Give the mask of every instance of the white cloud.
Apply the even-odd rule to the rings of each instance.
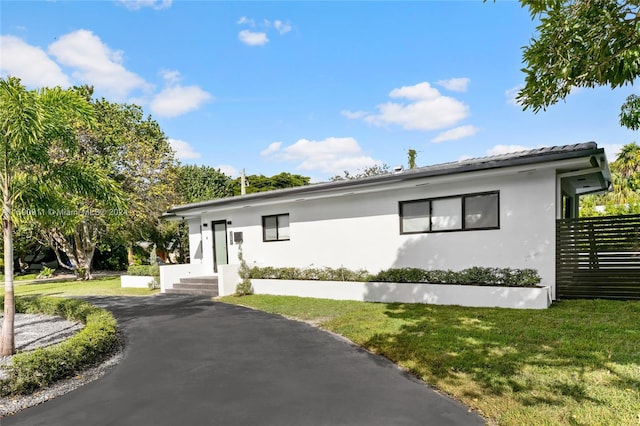
[[[255,25],[255,21],[253,19],[249,19],[245,16],[240,17],[236,23],[240,25],[245,24],[249,25],[252,27],[256,26]]]
[[[168,8],[172,5],[172,0],[120,0],[118,1],[127,8],[131,10],[138,10],[146,7],[150,7],[156,10],[160,10],[163,9]]]
[[[534,148],[527,147],[520,145],[506,145],[498,144],[487,150],[487,155],[491,156],[495,155],[499,155],[518,152],[525,151],[533,149]]]
[[[411,102],[388,102],[377,106],[378,112],[374,113],[352,112],[344,109],[342,114],[349,118],[361,118],[366,122],[377,126],[392,125],[397,125],[407,130],[437,130],[452,126],[456,124],[469,116],[469,109],[467,105],[456,99],[441,94],[426,81],[412,86],[405,86],[394,89],[389,93],[389,97],[396,99],[401,98],[407,99]]]
[[[431,142],[437,143],[452,140],[456,140],[471,136],[477,133],[479,129],[474,126],[470,125],[464,125],[446,131],[441,133],[434,138]]]
[[[197,109],[205,103],[213,99],[212,95],[197,86],[178,86],[168,87],[164,89],[153,98],[150,104],[150,107],[153,113],[163,117],[175,117]]]
[[[279,20],[275,20],[273,24],[275,29],[282,35],[286,34],[292,30],[292,26],[288,23],[285,23]]]
[[[271,29],[275,29],[280,35],[284,35],[292,30],[292,27],[290,23],[279,20],[272,21],[265,19],[260,23],[256,24],[255,20],[242,16],[235,22],[240,25],[246,25],[252,28],[258,27],[266,31],[257,31],[243,30],[239,32],[238,37],[241,42],[250,46],[261,46],[265,45],[270,41],[267,35],[267,31],[271,31]]]
[[[522,105],[518,102],[517,98],[518,92],[524,87],[521,85],[517,85],[505,91],[505,95],[507,104],[515,106],[520,106]]]
[[[272,142],[265,150],[261,151],[261,155],[264,156],[268,156],[276,152],[281,148],[282,142]]]
[[[48,47],[49,53],[54,56],[59,63],[75,69],[71,74],[77,81],[95,86],[98,91],[102,91],[119,99],[123,99],[132,91],[136,89],[149,89],[150,85],[141,77],[125,68],[122,64],[123,52],[112,50],[90,31],[84,30],[78,30],[62,36]]]
[[[412,86],[404,86],[400,88],[393,89],[388,95],[392,98],[406,98],[412,100],[426,100],[433,99],[437,98],[441,96],[438,90],[434,88],[427,82],[423,82]]]
[[[179,71],[175,70],[169,70],[165,69],[160,71],[160,74],[165,81],[166,85],[174,85],[178,84],[181,79],[181,76]]]
[[[65,88],[71,86],[71,82],[61,69],[41,48],[29,45],[18,37],[6,35],[8,36],[0,36],[0,51],[2,57],[0,63],[0,73],[3,77],[9,75],[20,78],[23,84],[27,86],[44,87],[49,87],[60,86]]]
[[[175,117],[200,108],[203,104],[213,99],[213,96],[199,87],[194,85],[190,86],[183,86],[179,84],[181,77],[179,71],[166,69],[159,72],[165,81],[166,87],[151,100],[150,107],[153,113],[163,117]]]
[[[230,177],[235,178],[240,176],[240,172],[234,167],[230,165],[226,165],[222,164],[223,165],[214,166],[215,168],[220,170],[221,172]]]
[[[470,84],[470,79],[465,77],[466,78],[454,78],[446,80],[441,80],[437,82],[437,84],[449,90],[457,92],[465,92],[467,89],[469,82]]]
[[[273,143],[261,153],[265,157],[274,160],[299,163],[295,169],[309,171],[318,171],[333,175],[342,174],[344,170],[356,170],[379,164],[380,162],[365,154],[355,139],[350,137],[341,138],[330,137],[320,141],[301,139],[295,143],[283,148],[280,142]]]
[[[181,160],[184,159],[196,159],[201,157],[201,154],[195,151],[193,147],[185,141],[174,139],[169,138],[168,141],[172,149],[176,153],[176,157]]]
[[[341,113],[344,117],[351,119],[358,119],[362,118],[367,115],[367,112],[363,111],[356,111],[342,110]]]
[[[248,30],[241,30],[238,35],[239,40],[243,43],[250,46],[262,46],[269,42],[267,35],[263,32],[255,32]]]

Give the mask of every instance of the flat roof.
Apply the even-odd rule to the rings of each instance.
[[[308,185],[249,194],[175,206],[168,210],[163,217],[171,217],[188,210],[212,207],[217,207],[239,202],[246,202],[309,193],[334,189],[348,188],[387,182],[397,182],[428,177],[448,175],[477,171],[550,162],[604,154],[604,148],[598,148],[596,142],[587,142],[578,144],[547,147],[517,152],[444,163],[373,176],[354,179],[348,179],[331,182],[317,183]]]

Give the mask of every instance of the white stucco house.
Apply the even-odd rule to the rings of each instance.
[[[580,195],[606,191],[611,187],[611,178],[604,150],[590,142],[575,145],[559,146],[435,165],[365,178],[318,184],[220,199],[173,207],[165,214],[165,218],[188,221],[190,237],[190,265],[165,265],[161,269],[162,290],[169,291],[183,279],[190,277],[217,277],[223,279],[227,273],[235,274],[236,269],[225,265],[238,264],[238,248],[241,241],[245,260],[250,265],[282,267],[344,267],[352,269],[365,269],[373,273],[392,267],[411,267],[459,270],[474,266],[522,268],[535,268],[543,280],[541,284],[550,288],[550,298],[555,299],[555,228],[557,219],[577,216]],[[236,280],[220,287],[220,295],[233,293]]]

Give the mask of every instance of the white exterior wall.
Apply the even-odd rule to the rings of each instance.
[[[415,186],[421,182],[409,181],[404,189],[392,188],[385,191],[297,201],[291,201],[261,206],[248,201],[247,205],[225,210],[220,209],[214,214],[203,214],[201,223],[207,223],[209,227],[203,227],[203,261],[212,263],[211,220],[231,220],[228,231],[244,232],[243,253],[249,265],[306,267],[343,266],[352,269],[364,268],[373,273],[392,267],[414,267],[458,270],[474,266],[493,267],[532,268],[538,270],[544,286],[550,286],[555,299],[555,232],[556,178],[554,169],[526,172],[518,167],[507,171],[503,169],[496,173],[472,172],[440,178],[430,178],[425,186]],[[500,190],[500,229],[401,235],[399,229],[399,201],[459,195]],[[290,241],[262,242],[262,215],[290,214]],[[237,263],[237,246],[229,242],[229,263]]]
[[[202,234],[200,225],[200,221],[197,217],[196,219],[191,219],[188,221],[189,235],[189,243],[190,263],[194,264],[197,263],[202,263],[203,259]]]

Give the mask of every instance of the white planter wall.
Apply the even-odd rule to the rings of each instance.
[[[262,294],[305,297],[373,302],[421,303],[443,305],[456,305],[474,307],[491,307],[529,309],[545,309],[551,305],[551,296],[549,287],[524,288],[520,287],[504,287],[432,284],[390,283],[296,280],[251,279],[255,294]]]
[[[151,276],[143,276],[121,275],[121,287],[138,288],[150,288],[150,285],[154,283],[155,277]]]

